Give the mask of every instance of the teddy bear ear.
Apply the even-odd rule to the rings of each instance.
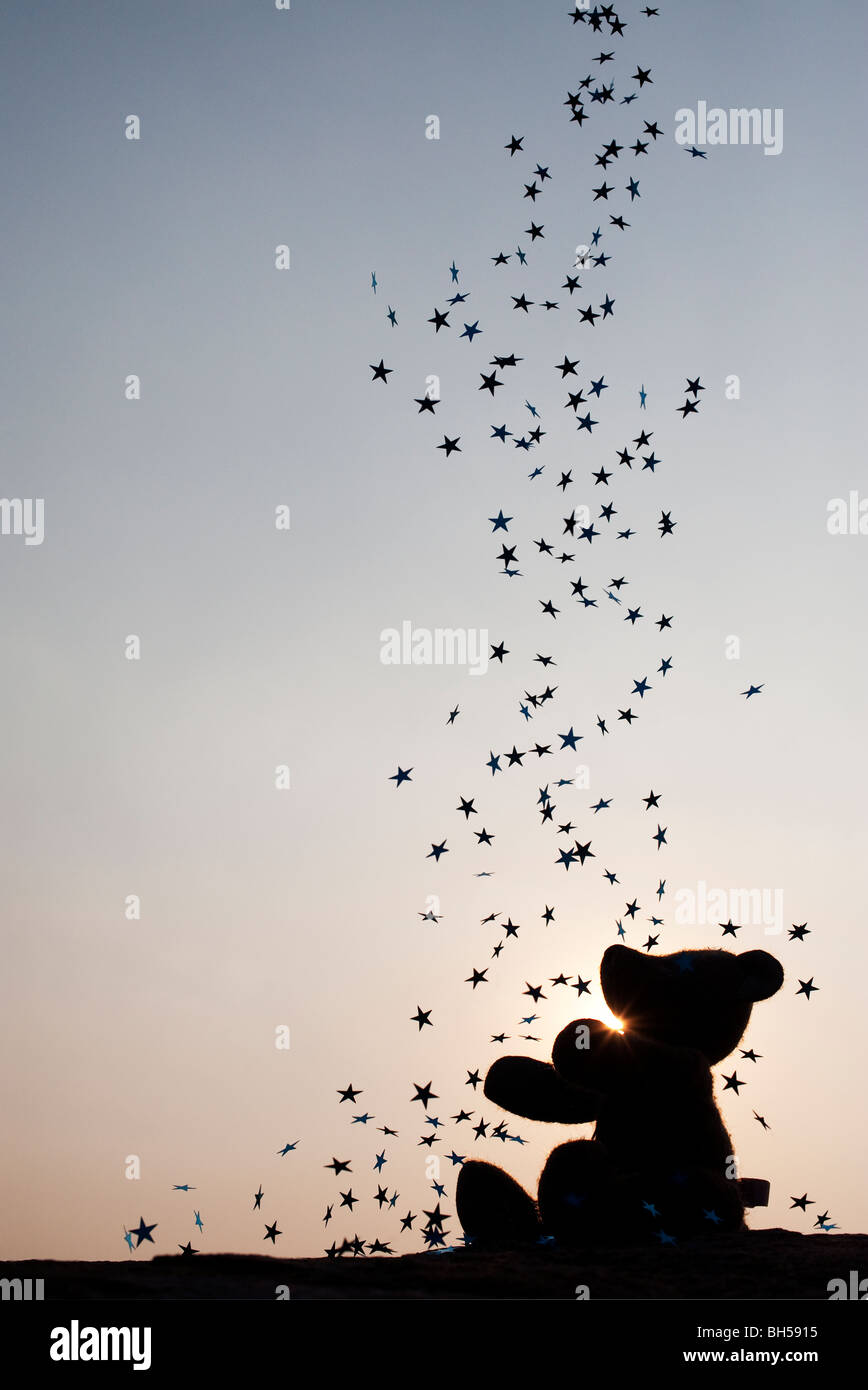
[[[779,990],[784,981],[784,972],[778,960],[770,954],[761,950],[753,950],[742,953],[737,957],[741,971],[740,998],[747,1001],[755,1002],[769,998]]]

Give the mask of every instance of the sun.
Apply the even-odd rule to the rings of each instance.
[[[624,1033],[624,1025],[621,1020],[617,1018],[609,1008],[604,1001],[597,1006],[596,1013],[601,1022],[605,1024],[614,1031],[620,1033]]]

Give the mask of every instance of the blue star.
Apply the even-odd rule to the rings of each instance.
[[[643,384],[640,388],[639,394],[640,396],[640,408],[645,409],[646,405],[647,394]]]
[[[469,341],[472,341],[474,336],[483,332],[478,327],[478,320],[471,325],[467,324],[464,325],[464,332],[459,336],[462,338],[467,337]]]
[[[451,282],[454,283],[458,282],[459,273],[458,269],[453,261],[452,265],[450,266]]]
[[[505,517],[501,509],[496,517],[487,518],[492,524],[494,532],[501,529],[508,533],[508,524],[514,517]]]

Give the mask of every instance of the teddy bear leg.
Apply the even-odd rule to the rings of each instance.
[[[744,1229],[744,1206],[737,1181],[728,1179],[720,1173],[698,1167],[688,1167],[683,1171],[675,1171],[662,1195],[666,1206],[672,1213],[671,1219],[677,1233],[685,1237],[700,1237],[713,1234],[717,1231],[738,1231]]]
[[[459,1221],[467,1236],[480,1243],[516,1244],[536,1240],[540,1233],[536,1205],[520,1185],[498,1166],[483,1161],[471,1160],[461,1166],[456,1187],[456,1208]]]
[[[599,1219],[596,1198],[612,1170],[605,1146],[594,1140],[575,1140],[556,1147],[549,1156],[539,1180],[539,1209],[543,1230],[566,1244],[579,1243],[590,1237]]]
[[[736,1231],[744,1229],[743,1206],[737,1183],[715,1172],[697,1167],[686,1167],[682,1170],[659,1172],[632,1172],[616,1174],[607,1192],[608,1219],[607,1232],[615,1240],[652,1236],[663,1242],[667,1236],[681,1240],[701,1238],[719,1231]]]

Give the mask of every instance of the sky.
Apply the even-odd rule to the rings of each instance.
[[[3,884],[3,1258],[140,1259],[179,1247],[310,1256],[354,1233],[418,1250],[398,1217],[454,1204],[456,1155],[494,1160],[531,1187],[552,1144],[579,1133],[506,1116],[465,1083],[507,1049],[543,1058],[572,1017],[605,1015],[597,968],[630,899],[642,905],[626,941],[638,949],[660,915],[660,951],[723,944],[717,921],[676,920],[676,906],[705,891],[763,892],[781,907],[775,930],[745,922],[736,948],[773,950],[786,970],[781,994],[756,1007],[745,1042],[762,1060],[727,1059],[748,1086],[717,1095],[744,1175],[769,1178],[772,1202],[749,1222],[809,1231],[824,1210],[842,1231],[866,1229],[863,978],[868,967],[863,904],[866,535],[829,533],[829,502],[867,495],[856,345],[864,322],[863,8],[842,2],[829,20],[802,0],[706,6],[663,0],[657,18],[622,5],[625,37],[606,40],[550,2],[274,4],[100,1],[84,6],[9,4],[3,14],[3,496],[45,500],[42,544],[0,534]],[[699,104],[781,110],[782,150],[723,144],[694,159],[674,138],[677,111]],[[455,665],[384,665],[382,633],[402,626],[484,633],[510,653],[477,675]],[[562,549],[563,517],[583,505],[597,518],[604,494],[635,538],[603,540],[563,565],[536,551],[540,535]],[[634,104],[593,105],[583,127],[563,101],[589,72],[628,93],[636,65],[653,73]],[[555,857],[567,842],[539,820],[543,786],[596,858],[565,872]],[[575,431],[565,394],[603,377],[593,433]],[[611,263],[582,273],[585,293],[560,288],[599,225]],[[656,470],[618,468],[617,452],[643,428],[653,431]],[[523,357],[494,399],[478,387],[494,352]],[[555,752],[493,775],[488,755],[539,742]],[[414,1086],[432,1083],[440,1142],[429,1149]],[[462,1107],[527,1142],[475,1140]],[[506,420],[514,437],[539,424],[546,436],[527,453],[490,436]],[[494,911],[523,928],[493,962]],[[427,321],[457,290],[470,293],[438,334]],[[526,721],[518,705],[550,682],[558,696]],[[664,131],[641,159],[628,150],[647,120]],[[616,309],[592,328],[576,311],[609,295]],[[681,419],[686,378],[703,381],[700,411]],[[123,1236],[145,1217],[155,1241],[129,1253]],[[522,196],[538,161],[552,173],[536,202]],[[436,419],[416,409],[432,375],[440,382]],[[612,138],[629,147],[603,172],[593,158]],[[590,995],[547,985],[560,972],[592,982]],[[586,610],[569,593],[580,574],[600,603]],[[504,577],[500,545],[517,546],[519,577]],[[609,202],[591,200],[602,178],[620,190]],[[399,1199],[381,1211],[373,1197],[381,1183]],[[554,368],[565,356],[582,366],[563,382]],[[352,1162],[352,1179],[323,1167],[335,1157]],[[360,1204],[338,1210],[348,1181]],[[623,574],[620,608],[605,592]],[[475,797],[473,823],[455,809]]]

